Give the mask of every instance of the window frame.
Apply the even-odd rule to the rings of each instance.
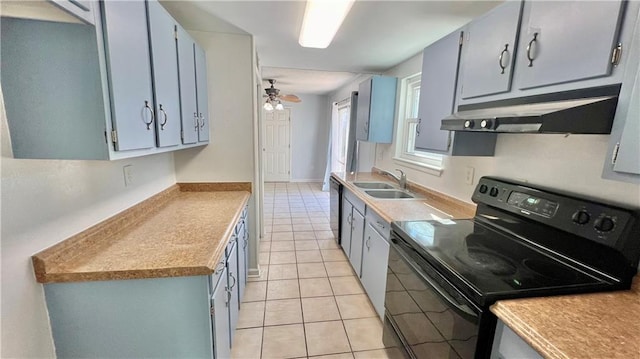
[[[419,91],[421,83],[421,72],[407,77],[401,80],[400,103],[398,117],[398,126],[396,130],[398,135],[398,140],[396,144],[395,153],[393,160],[397,163],[417,170],[435,175],[440,176],[444,169],[443,164],[444,157],[442,154],[416,150],[414,148],[416,132],[415,131],[418,121]]]

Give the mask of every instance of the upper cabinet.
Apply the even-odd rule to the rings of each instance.
[[[618,43],[618,35],[623,12],[623,1],[584,1],[576,0],[574,1],[529,1],[525,6],[518,50],[518,69],[520,73],[516,85],[520,89],[525,89],[610,75],[612,64],[612,59]]]
[[[465,99],[474,97],[506,92],[511,89],[511,79],[515,57],[515,52],[522,5],[522,1],[509,1],[470,23],[464,32],[464,38],[462,52],[461,81],[461,97]]]
[[[484,156],[493,155],[495,146],[496,134],[488,134],[456,133],[440,129],[442,119],[453,113],[456,95],[456,86],[458,75],[458,68],[463,31],[455,31],[424,49],[418,114],[419,122],[416,128],[415,148],[421,150],[451,154],[451,155]]]
[[[49,0],[51,2],[77,18],[89,24],[95,24],[95,13],[93,7],[96,2],[89,0]]]
[[[391,143],[393,139],[393,127],[395,111],[395,106],[397,82],[397,78],[385,76],[374,76],[359,85],[357,113],[356,136],[356,140],[383,143]]]
[[[95,25],[2,17],[2,86],[14,158],[101,160],[111,160],[152,154],[206,144],[209,137],[209,123],[205,55],[193,40],[188,40],[190,61],[181,62],[176,36],[178,24],[157,1],[70,1],[78,6],[85,4],[94,12]],[[190,91],[181,91],[182,80],[191,78]],[[186,119],[181,108],[188,109],[190,115]],[[182,135],[196,139],[182,142]],[[190,67],[183,73],[183,65],[188,63]],[[60,0],[56,4],[68,4]]]
[[[156,115],[155,127],[159,147],[174,146],[181,143],[180,99],[179,92],[178,64],[176,34],[176,22],[166,10],[156,1],[147,1],[149,21],[149,35],[151,43],[151,58],[153,78],[153,86],[155,102],[154,110]]]
[[[145,3],[140,1],[106,1],[101,3],[103,13],[108,71],[110,90],[112,120],[115,133],[113,140],[117,151],[149,148],[156,147],[155,132],[156,113],[154,109],[152,85],[152,78],[149,47],[149,41]]]
[[[198,134],[200,126],[197,103],[196,90],[196,78],[195,57],[194,48],[195,42],[187,32],[181,26],[177,26],[177,33],[180,91],[182,131],[182,140],[184,144],[192,144],[198,142]]]

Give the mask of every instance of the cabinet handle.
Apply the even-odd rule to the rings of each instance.
[[[145,109],[147,109],[151,115],[150,121],[148,122],[145,121],[144,116],[143,117],[143,121],[147,126],[147,130],[149,130],[151,129],[151,125],[154,121],[154,113],[153,109],[149,106],[149,101],[146,101],[145,99]]]
[[[371,247],[370,246],[370,239],[371,241],[370,235],[365,243],[367,247],[367,248],[369,251]]]
[[[160,124],[161,130],[164,130],[164,126],[165,126],[168,120],[167,114],[164,110],[162,104],[160,104],[159,107],[159,112],[163,113],[164,121]]]
[[[537,44],[537,40],[538,32],[534,33],[533,39],[528,43],[527,48],[527,58],[529,61],[528,67],[532,67],[533,65],[533,61],[536,57],[532,57],[532,52],[535,52],[535,47],[533,46]]]
[[[231,290],[227,287],[225,289],[227,293],[227,297],[225,302],[225,306],[228,307],[229,307],[229,302],[230,304],[232,294]]]
[[[248,240],[249,239],[245,238],[243,244],[243,249],[246,249],[248,244]]]
[[[382,222],[378,221],[376,221],[376,223],[380,228],[384,229],[385,227],[385,226]]]
[[[229,275],[232,280],[233,278],[233,284],[231,285],[229,290],[232,291],[235,286],[237,282],[237,281],[232,272],[229,272]]]
[[[509,54],[508,49],[509,44],[505,44],[505,46],[501,53],[499,57],[499,66],[501,69],[501,74],[504,74],[509,61],[508,56]],[[506,59],[506,64],[503,64],[504,59],[505,60],[506,57]],[[508,55],[506,56],[505,58],[505,55]]]
[[[415,130],[417,136],[419,136],[421,131],[421,119],[418,119],[418,123]]]
[[[201,129],[204,128],[205,124],[205,119],[202,114],[201,112],[199,117],[201,121],[200,127]]]
[[[347,221],[351,226],[352,222],[352,214],[349,214],[347,218]]]
[[[364,132],[367,133],[369,132],[369,122],[367,122],[369,121],[365,122],[364,127]]]
[[[194,127],[196,132],[198,130],[199,126],[199,120],[198,116],[196,112],[194,112],[194,120],[195,125]]]
[[[223,269],[224,271],[225,266],[225,262],[223,261],[221,261],[216,268],[214,274],[219,274]]]

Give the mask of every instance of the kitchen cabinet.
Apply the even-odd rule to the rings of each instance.
[[[2,84],[13,157],[18,158],[93,160],[114,160],[164,152],[206,144],[207,132],[203,134],[202,141],[180,144],[180,103],[179,88],[180,82],[176,80],[176,42],[172,20],[157,2],[132,1],[128,2],[89,2],[94,12],[95,25],[2,17]],[[204,97],[199,104],[206,121],[199,120],[198,129],[209,125],[205,90],[200,90]],[[193,103],[197,103],[195,50],[193,42],[191,49],[193,61]],[[206,67],[201,66],[198,75],[206,90]],[[192,116],[190,129],[197,131]],[[191,116],[199,110],[194,104]],[[200,49],[199,58],[204,58],[204,52]]]
[[[386,284],[387,268],[389,252],[389,235],[390,225],[367,208],[366,226],[364,232],[364,243],[362,259],[362,267],[361,282],[368,296],[376,311],[382,320],[384,319],[384,304]]]
[[[202,142],[207,142],[209,139],[209,121],[208,98],[206,63],[206,56],[203,50],[182,27],[177,26],[177,34],[180,82],[180,95],[182,106],[181,113],[181,117],[183,132],[183,143],[188,144]]]
[[[154,111],[156,115],[155,127],[158,147],[174,146],[181,143],[180,101],[179,90],[177,47],[176,36],[176,22],[166,10],[155,0],[148,0],[147,5],[149,20],[149,36],[151,44],[151,59],[153,79],[154,103]]]
[[[238,265],[238,243],[237,238],[234,237],[227,248],[228,291],[229,301],[228,309],[229,321],[229,333],[230,331],[228,346],[231,347],[233,341],[233,337],[237,324],[238,319],[239,301],[240,303],[238,284],[239,284]]]
[[[542,359],[543,357],[538,353],[521,338],[500,320],[498,320],[490,359]]]
[[[640,183],[640,144],[638,140],[640,132],[640,12],[634,32],[636,36],[629,51],[630,55],[625,75],[625,81],[622,85],[611,134],[603,172],[603,178],[635,183]]]
[[[54,4],[79,19],[89,24],[95,24],[95,13],[93,8],[95,1],[87,0],[49,0]]]
[[[416,128],[415,147],[418,150],[443,153],[454,155],[476,155],[481,156],[494,154],[496,134],[487,134],[455,133],[440,129],[442,119],[453,113],[456,95],[456,89],[462,33],[461,31],[455,31],[424,49],[418,114],[419,122]]]
[[[241,219],[239,223],[236,227],[238,228],[238,241],[239,245],[238,258],[238,280],[239,298],[242,298],[245,290],[248,276],[248,249],[249,235],[247,219],[248,208],[244,208]],[[241,303],[239,303],[239,307],[241,308]]]
[[[343,194],[343,209],[342,216],[347,219],[343,223],[342,230],[341,243],[357,276],[360,276],[362,261],[362,253],[364,230],[364,222],[365,204],[351,192],[345,188]]]
[[[206,55],[203,49],[196,43],[194,43],[195,66],[197,101],[197,109],[199,122],[198,137],[198,142],[205,142],[209,141],[209,132],[210,122],[208,105],[207,72]]]
[[[100,2],[102,9],[105,33],[106,52],[108,68],[108,75],[110,87],[112,118],[115,134],[112,138],[117,151],[151,148],[155,146],[155,129],[156,114],[153,108],[152,76],[151,71],[149,41],[145,3],[141,1],[120,2],[112,1]]]
[[[520,16],[522,5],[520,0],[506,2],[479,18],[475,19],[465,28],[461,59],[461,82],[460,91],[463,99],[510,91],[511,86],[511,79],[515,58],[514,54],[517,42],[517,35],[520,22]]]
[[[213,338],[213,346],[214,358],[230,358],[230,342],[231,338],[229,310],[229,301],[227,281],[228,273],[226,265],[222,265],[222,271],[214,284],[211,297],[211,318]]]
[[[523,12],[523,18],[517,54],[517,70],[519,74],[515,85],[520,89],[525,89],[598,77],[608,76],[612,68],[612,55],[618,43],[618,36],[624,10],[624,1],[609,1],[587,2],[576,0],[556,2],[526,2]]]
[[[356,140],[383,143],[392,143],[393,137],[393,127],[395,115],[395,106],[397,82],[397,78],[385,76],[374,76],[359,84],[357,107],[356,136]]]

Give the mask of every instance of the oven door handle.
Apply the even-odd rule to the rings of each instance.
[[[433,290],[455,310],[458,314],[475,323],[477,323],[479,319],[479,315],[466,305],[459,303],[453,298],[439,285],[432,280],[430,278],[427,274],[422,271],[416,263],[405,255],[402,250],[397,251],[398,255],[428,284],[432,287]],[[392,242],[398,244],[402,248],[413,250],[412,248],[408,247],[396,239],[392,237]]]

